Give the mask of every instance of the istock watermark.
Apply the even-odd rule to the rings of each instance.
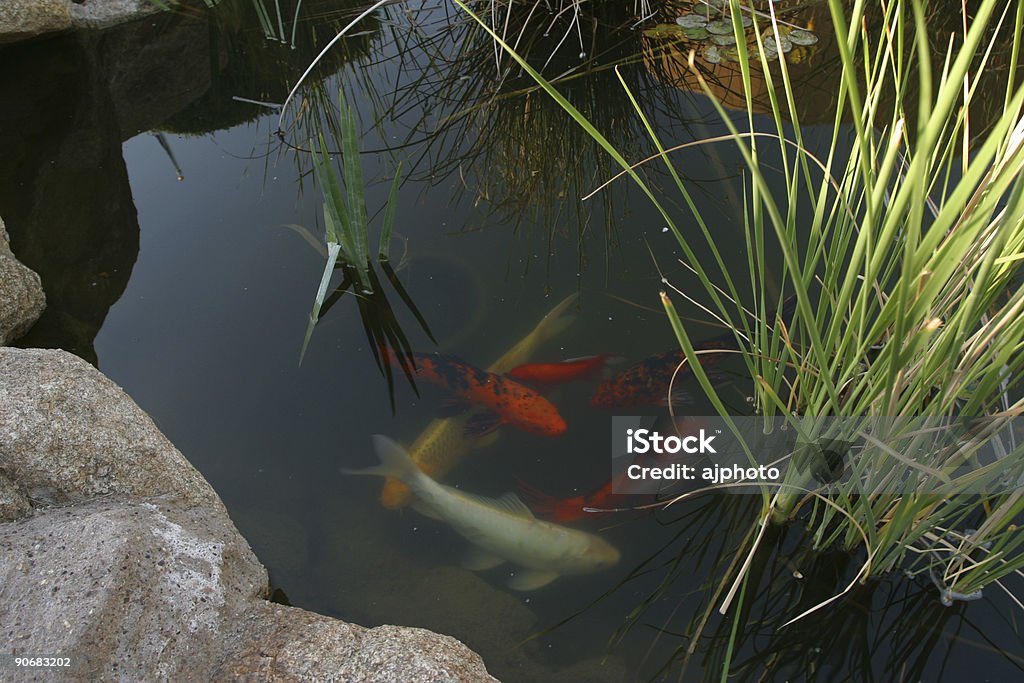
[[[615,493],[670,493],[677,490],[714,486],[731,493],[762,493],[766,488],[852,495],[902,494],[956,495],[964,493],[987,494],[1024,486],[1024,419],[997,418],[815,417],[785,418],[697,416],[661,417],[619,416],[612,418],[612,479]]]

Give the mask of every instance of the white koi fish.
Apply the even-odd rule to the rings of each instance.
[[[443,520],[478,549],[466,566],[475,570],[489,569],[507,561],[522,567],[508,585],[515,590],[526,591],[537,589],[564,575],[592,573],[613,566],[620,558],[619,550],[596,535],[536,519],[523,502],[512,492],[495,499],[473,495],[438,483],[421,471],[403,448],[387,437],[376,435],[372,440],[381,465],[361,470],[341,470],[347,474],[370,475],[394,477],[407,485],[418,500],[417,509]]]

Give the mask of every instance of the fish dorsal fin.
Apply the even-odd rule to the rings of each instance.
[[[529,519],[534,519],[533,513],[523,501],[513,492],[507,492],[493,501],[496,508],[513,515]]]
[[[460,492],[460,494],[466,498],[497,511],[518,517],[529,519],[536,519],[531,511],[515,493],[511,492],[506,493],[496,498],[491,498],[470,493]]]

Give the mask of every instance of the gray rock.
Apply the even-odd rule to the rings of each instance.
[[[61,680],[85,681],[142,680],[231,680],[461,682],[492,682],[479,656],[455,639],[419,629],[388,626],[370,629],[266,601],[269,578],[212,489],[123,391],[85,362],[62,351],[0,349],[0,520],[15,520],[0,524],[0,655],[53,655],[72,658],[72,669],[62,671]],[[47,676],[39,670],[4,671],[5,681],[37,680]]]
[[[387,625],[369,629],[294,608],[265,603],[249,616],[257,622],[250,647],[232,657],[215,675],[215,680],[343,681],[347,683],[401,682],[406,683],[492,683],[497,680],[488,674],[481,658],[457,640],[425,630]]]
[[[88,28],[92,29],[103,28],[130,21],[152,14],[161,10],[157,5],[147,0],[85,0],[81,2],[73,3],[70,8],[70,13],[72,25],[77,28]]]
[[[31,505],[26,495],[19,487],[0,471],[0,521],[15,519],[31,513]]]
[[[67,0],[3,0],[0,4],[0,44],[19,41],[58,31],[69,29],[72,23]]]
[[[208,680],[226,653],[242,647],[245,617],[267,590],[266,574],[247,545],[220,510],[184,506],[170,498],[131,502],[108,499],[62,508],[54,508],[23,520],[0,524],[0,626],[7,655],[48,653],[73,658],[71,677],[75,680]]]
[[[244,541],[221,511],[184,506],[174,498],[127,500],[110,498],[43,511],[26,519],[0,525],[0,631],[6,636],[0,654],[13,655],[52,654],[73,659],[67,678],[76,681],[131,680],[261,680],[314,681],[493,682],[479,656],[454,639],[420,629],[389,626],[367,629],[299,609],[266,603],[267,574]],[[16,672],[13,680],[32,680],[31,670]]]
[[[45,307],[45,297],[39,276],[18,261],[10,249],[8,236],[2,218],[0,218],[0,347],[26,333],[37,320]],[[4,10],[0,4],[0,15]]]
[[[188,505],[203,506],[224,516],[224,507],[211,487],[156,427],[150,418],[116,385],[83,360],[60,350],[0,348],[0,465],[29,497],[57,504],[111,493],[147,497],[172,494]]]

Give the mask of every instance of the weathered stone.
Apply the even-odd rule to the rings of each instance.
[[[7,477],[0,470],[0,521],[8,521],[25,515],[31,512],[31,506],[29,501],[25,494]]]
[[[156,427],[150,418],[116,385],[84,361],[63,351],[0,348],[0,462],[7,474],[30,497],[49,498],[49,502],[57,503],[108,494],[122,494],[144,497],[172,494],[190,505],[205,506],[224,515],[224,507],[211,487]]]
[[[29,39],[42,35],[71,28],[72,22],[69,7],[69,0],[3,0],[0,4],[0,43],[14,42]]]
[[[217,680],[342,681],[349,683],[401,682],[406,683],[492,683],[497,680],[488,674],[481,658],[457,640],[422,629],[390,626],[368,629],[295,608],[264,603],[249,616],[255,623],[251,645],[225,663],[215,676]]]
[[[419,629],[388,626],[369,629],[299,609],[266,603],[267,575],[248,546],[221,511],[183,505],[176,498],[128,500],[109,498],[44,510],[26,519],[0,525],[0,629],[5,636],[0,654],[23,655],[46,653],[72,658],[73,666],[61,680],[257,680],[433,683],[438,682],[493,683],[480,657],[455,639]],[[32,680],[31,669],[4,680]]]
[[[104,28],[130,21],[161,11],[156,4],[147,0],[81,0],[71,5],[70,12],[72,25],[77,28],[88,28],[93,29]]]
[[[0,217],[0,346],[23,335],[38,319],[45,307],[45,297],[39,277],[36,273],[19,262],[11,251],[4,222]]]
[[[224,514],[216,508],[183,507],[177,499],[130,502],[108,499],[62,508],[53,508],[23,520],[0,524],[0,617],[5,655],[49,653],[72,658],[71,680],[208,680],[226,654],[242,647],[246,613],[261,603],[267,584],[265,571]]]

